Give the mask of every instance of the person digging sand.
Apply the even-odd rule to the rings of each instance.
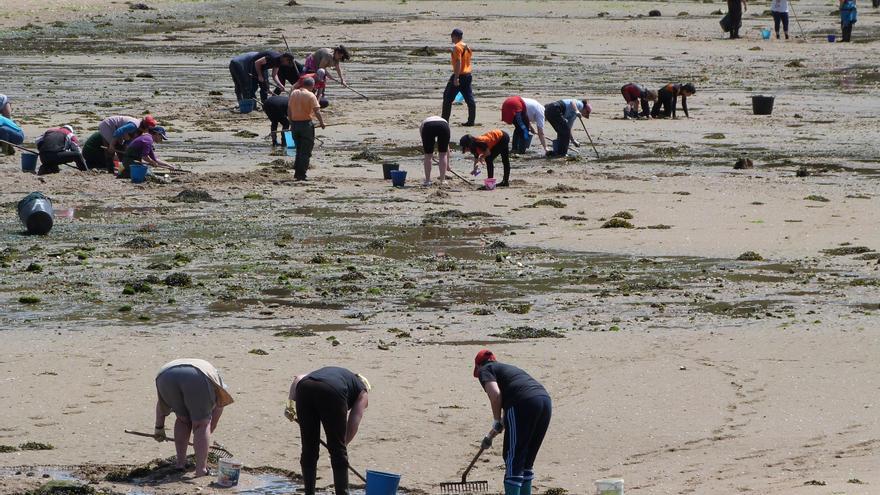
[[[343,75],[341,64],[351,58],[348,50],[342,44],[332,49],[330,48],[322,48],[317,50],[305,59],[304,68],[305,73],[315,73],[320,69],[325,69],[333,68],[337,74],[341,85],[347,87],[347,84]]]
[[[501,109],[501,120],[506,123],[514,125],[514,131],[512,141],[512,152],[516,154],[524,154],[531,143],[532,135],[535,131],[528,114],[525,100],[519,96],[513,96],[504,100]]]
[[[80,171],[88,170],[83,158],[79,143],[72,126],[67,125],[57,128],[49,129],[35,141],[38,149],[41,164],[36,175],[56,174],[60,172],[59,165],[74,162]]]
[[[478,137],[474,137],[468,134],[460,138],[459,144],[463,153],[470,151],[474,157],[474,161],[472,175],[479,175],[479,162],[485,164],[489,178],[494,178],[494,161],[500,154],[503,165],[503,180],[495,185],[498,187],[509,187],[510,163],[509,159],[510,151],[510,139],[507,133],[499,129],[494,129]]]
[[[546,156],[551,157],[557,156],[565,157],[568,152],[569,141],[577,147],[580,146],[579,142],[573,137],[572,128],[576,119],[581,115],[585,118],[589,118],[592,111],[592,107],[586,99],[579,100],[571,99],[563,99],[549,104],[545,106],[545,113],[546,119],[551,125],[557,133],[557,137],[555,149],[551,150]]]
[[[293,138],[296,144],[296,154],[294,164],[294,181],[304,181],[308,180],[306,175],[308,170],[315,139],[315,127],[312,121],[312,114],[317,117],[320,126],[323,130],[325,127],[319,101],[313,92],[314,84],[314,79],[307,78],[303,80],[303,87],[292,91],[289,98],[288,111],[288,119],[291,124]]]
[[[156,157],[154,149],[156,144],[159,144],[167,140],[167,135],[165,129],[159,125],[150,129],[145,133],[133,139],[128,145],[124,153],[122,163],[122,169],[116,177],[122,179],[130,179],[130,166],[136,162],[142,162],[149,165],[173,168],[170,164]]]
[[[687,103],[687,97],[694,95],[696,91],[695,87],[692,83],[682,84],[677,84],[669,83],[657,92],[658,96],[657,100],[654,104],[650,115],[655,118],[661,117],[664,118],[676,118],[676,110],[678,97],[681,97],[682,108],[687,118],[689,118]]]
[[[422,185],[425,187],[431,186],[431,176],[433,159],[435,146],[439,154],[439,182],[441,186],[444,182],[449,163],[449,145],[451,133],[448,122],[439,116],[432,116],[425,119],[420,126],[420,134],[422,142],[424,155],[423,163],[425,175],[425,179]]]
[[[124,151],[126,142],[130,141],[136,137],[145,133],[150,129],[158,125],[156,120],[152,115],[147,115],[140,119],[131,116],[121,115],[108,117],[102,120],[98,126],[98,131],[102,138],[102,145],[104,146],[106,155],[105,160],[112,163],[115,154],[121,155]]]
[[[552,411],[552,403],[549,394],[542,385],[523,370],[514,366],[497,362],[495,355],[490,350],[481,350],[476,354],[473,376],[478,379],[489,399],[493,420],[492,427],[481,443],[481,447],[487,449],[491,447],[495,436],[504,432],[503,447],[503,456],[506,468],[504,482],[504,495],[531,495],[534,475],[533,466],[550,423]]]
[[[366,378],[341,367],[325,367],[307,374],[295,376],[291,385],[284,414],[290,421],[299,423],[302,444],[300,464],[305,495],[316,495],[317,463],[320,453],[321,426],[323,426],[332,466],[335,495],[348,495],[348,462],[347,447],[355,437],[369,401],[370,384]]]
[[[649,102],[657,101],[657,92],[652,90],[648,90],[645,86],[633,83],[628,83],[621,88],[621,93],[626,103],[624,110],[624,119],[651,118],[650,106]],[[641,104],[642,112],[639,112],[639,104]]]
[[[200,359],[178,359],[165,364],[158,372],[155,380],[157,393],[156,414],[154,437],[160,443],[167,439],[165,431],[165,418],[173,411],[176,416],[174,427],[174,439],[176,450],[176,469],[186,470],[186,457],[189,440],[191,435],[195,454],[195,476],[210,475],[207,464],[210,441],[210,434],[214,432],[225,407],[234,402],[216,368],[208,362]]]
[[[463,31],[457,27],[451,34],[451,40],[454,45],[451,54],[451,62],[453,73],[450,77],[444,90],[441,116],[445,121],[450,122],[452,104],[457,94],[461,92],[468,109],[468,116],[464,126],[475,126],[476,105],[472,89],[472,50],[463,40]]]

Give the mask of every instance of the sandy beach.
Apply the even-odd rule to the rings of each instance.
[[[880,12],[861,2],[853,43],[827,43],[825,36],[840,31],[835,2],[795,2],[800,26],[792,20],[792,40],[761,40],[760,29],[773,27],[766,2],[748,5],[740,40],[725,40],[718,24],[724,2],[547,2],[303,1],[146,1],[149,11],[106,0],[73,0],[65,5],[39,0],[1,6],[0,92],[9,95],[29,148],[45,129],[69,122],[84,140],[105,116],[153,114],[170,133],[156,154],[193,173],[172,174],[167,183],[134,184],[95,172],[37,176],[20,172],[20,154],[0,157],[0,403],[0,493],[29,493],[54,477],[113,493],[230,493],[190,474],[117,480],[107,475],[174,455],[174,446],[124,434],[125,429],[151,431],[157,368],[176,357],[200,357],[219,367],[237,402],[226,409],[215,437],[250,469],[238,490],[269,495],[298,487],[300,432],[281,415],[292,376],[335,364],[368,375],[374,388],[360,432],[349,448],[352,467],[398,473],[409,493],[439,494],[438,483],[459,480],[492,420],[486,395],[471,374],[475,352],[485,347],[539,379],[553,396],[553,421],[535,467],[535,494],[593,494],[596,478],[623,478],[628,494],[872,494],[880,483],[877,316],[880,312],[878,116]],[[452,137],[512,127],[500,121],[502,100],[516,94],[548,103],[563,98],[589,98],[595,110],[585,122],[600,158],[577,123],[573,133],[582,144],[566,159],[545,159],[537,144],[512,160],[511,187],[481,192],[470,178],[471,159],[456,148],[451,167],[466,178],[424,188],[418,123],[439,111],[449,69],[449,31],[460,26],[473,49],[477,127],[464,128],[465,107],[453,106]],[[306,183],[293,182],[292,158],[271,147],[265,114],[236,112],[228,58],[258,48],[284,49],[283,33],[298,61],[317,47],[345,44],[354,56],[344,66],[347,81],[370,100],[331,83],[325,118]],[[689,119],[624,121],[620,87],[630,81],[657,88],[669,82],[694,82]],[[57,215],[53,231],[45,237],[24,236],[15,203],[34,190],[51,196]],[[468,479],[489,481],[493,493],[502,492],[504,465],[498,444],[476,464]],[[393,188],[382,176],[382,161],[393,161],[408,173],[406,188]],[[775,95],[773,115],[753,115],[751,95]],[[326,451],[319,462],[319,487],[333,483]],[[627,212],[631,228],[602,228],[606,221]],[[753,169],[733,170],[742,156],[754,161]],[[183,202],[194,190],[207,193],[201,202]],[[20,449],[29,442],[49,444],[52,450]],[[410,55],[426,46],[436,55]]]

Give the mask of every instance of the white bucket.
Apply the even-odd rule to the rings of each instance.
[[[237,485],[239,481],[240,471],[241,473],[242,463],[232,459],[219,459],[218,470],[217,485],[224,487],[231,487]]]
[[[601,480],[596,480],[595,483],[597,489],[596,494],[599,495],[624,495],[624,479],[603,479]]]

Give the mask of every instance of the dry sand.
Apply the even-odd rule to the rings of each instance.
[[[761,41],[756,28],[772,25],[763,4],[749,5],[741,41],[721,40],[716,3],[590,2],[301,2],[146,2],[158,10],[129,12],[122,3],[74,0],[68,13],[50,1],[3,5],[0,91],[10,95],[30,141],[47,127],[72,120],[78,129],[94,129],[102,116],[150,111],[171,128],[171,139],[157,153],[197,173],[165,185],[136,186],[98,174],[64,173],[40,178],[17,172],[18,157],[0,157],[0,248],[16,248],[0,265],[0,322],[4,343],[0,356],[0,444],[51,443],[55,450],[0,453],[0,467],[140,464],[174,450],[121,432],[151,426],[154,370],[173,357],[200,356],[221,367],[237,401],[225,411],[216,437],[248,465],[298,470],[299,434],[280,414],[291,376],[332,363],[367,374],[375,388],[361,432],[349,450],[354,467],[403,473],[403,486],[434,492],[437,483],[458,478],[491,421],[487,400],[470,373],[473,354],[484,346],[536,375],[554,395],[554,419],[536,467],[536,493],[558,486],[574,494],[592,493],[595,478],[624,477],[627,492],[650,494],[711,493],[870,494],[879,483],[877,260],[820,253],[843,244],[880,249],[878,190],[877,11],[861,4],[855,44],[829,44],[822,39],[838,27],[830,4],[813,1],[795,4],[809,41]],[[410,185],[421,181],[417,126],[424,117],[438,113],[447,74],[448,31],[460,25],[474,49],[479,132],[500,126],[500,102],[513,93],[546,102],[565,97],[589,96],[597,110],[587,124],[603,159],[595,160],[580,129],[579,159],[546,161],[536,153],[513,159],[512,188],[482,193],[454,179],[446,188],[390,190],[375,164],[350,159],[366,146],[408,170]],[[344,68],[352,86],[374,97],[367,101],[332,85],[328,122],[344,124],[322,130],[308,185],[293,184],[289,172],[272,168],[263,113],[233,114],[228,57],[260,46],[283,47],[282,32],[299,58],[313,48],[344,42],[356,55]],[[657,87],[671,80],[697,84],[690,120],[622,121],[619,87],[630,80]],[[21,236],[13,203],[32,190],[43,190],[72,215],[43,240]],[[176,271],[193,275],[194,289],[154,288],[152,294],[120,295],[126,281]],[[490,336],[520,326],[564,330],[565,338],[511,341]],[[471,473],[500,490],[504,470],[497,447]],[[448,209],[496,215],[420,228],[425,214]],[[146,493],[210,493],[206,478],[136,489]],[[166,201],[187,187],[206,190],[220,202],[189,205]],[[776,94],[773,116],[752,116],[749,95]],[[636,229],[601,229],[603,221],[622,209],[632,212]],[[35,486],[33,478],[0,476],[0,492],[9,493]],[[164,243],[143,251],[120,246],[138,234]],[[272,334],[290,328],[315,329],[318,336],[285,339]],[[764,255],[765,263],[732,261],[749,249]],[[436,58],[405,55],[426,44],[440,51]],[[348,266],[365,275],[364,281],[340,284]],[[501,304],[531,302],[528,314],[509,313]],[[740,155],[754,159],[755,170],[731,170]],[[525,208],[540,199],[560,199],[564,207]],[[307,263],[316,252],[330,256],[329,266]],[[463,175],[471,167],[459,153],[453,165]],[[321,462],[322,483],[331,482],[326,455]],[[155,261],[176,265],[157,272],[145,268]],[[41,298],[37,306],[20,304],[22,294]],[[509,245],[493,252],[484,246],[496,239]],[[452,124],[463,121],[465,108],[456,106]],[[635,17],[658,7],[662,18]],[[235,137],[240,129],[259,133],[259,138]],[[451,258],[456,266],[452,273],[437,269]],[[25,271],[31,262],[43,265],[42,274]],[[372,239],[389,243],[385,249],[368,248]],[[801,164],[813,175],[794,177]],[[480,307],[495,315],[473,316]]]

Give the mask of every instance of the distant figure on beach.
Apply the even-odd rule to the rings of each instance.
[[[839,0],[840,13],[842,33],[842,42],[850,42],[854,24],[857,22],[857,11],[856,0]]]
[[[155,145],[160,144],[168,139],[165,129],[160,126],[150,128],[146,133],[140,135],[132,140],[127,146],[123,155],[122,164],[122,168],[117,176],[120,179],[130,179],[130,168],[132,164],[136,163],[171,168],[170,164],[156,157],[155,152]]]
[[[321,426],[323,425],[327,448],[329,452],[333,475],[335,495],[348,495],[348,462],[347,447],[357,434],[361,420],[368,406],[371,386],[368,380],[363,376],[341,367],[325,367],[307,374],[295,376],[291,385],[284,414],[289,420],[298,422],[301,436],[301,455],[300,464],[305,495],[316,495],[317,462],[320,454]]]
[[[444,182],[449,163],[449,146],[451,135],[450,127],[447,121],[439,116],[432,116],[425,119],[420,125],[420,135],[422,142],[424,155],[423,160],[425,179],[422,185],[426,187],[431,186],[431,172],[435,146],[439,154],[439,181],[442,186]]]
[[[497,362],[495,355],[490,350],[481,350],[476,354],[473,376],[478,379],[489,399],[493,420],[492,427],[480,446],[485,450],[491,447],[495,436],[504,432],[503,455],[506,468],[504,480],[504,495],[531,495],[535,461],[550,423],[552,412],[552,403],[548,392],[540,383],[523,370],[514,366]]]
[[[293,138],[296,144],[296,153],[294,165],[294,181],[306,181],[309,164],[314,145],[315,133],[312,115],[316,116],[322,129],[325,127],[319,101],[313,92],[314,82],[313,78],[305,78],[301,88],[293,90],[289,98],[288,111],[288,119],[291,124]]]
[[[742,25],[742,16],[744,11],[747,11],[747,0],[727,0],[730,31],[730,39],[736,39],[740,38],[739,31]]]
[[[350,53],[342,44],[334,48],[322,48],[317,50],[305,59],[304,68],[304,73],[315,73],[320,69],[325,69],[333,68],[336,72],[339,78],[339,83],[344,86],[347,86],[343,73],[341,63],[350,60]]]
[[[457,94],[461,92],[468,109],[468,116],[464,126],[475,126],[476,105],[472,89],[472,50],[463,40],[463,31],[456,27],[451,33],[451,40],[454,45],[451,52],[451,62],[453,73],[450,77],[444,91],[441,117],[449,123],[451,114],[452,104]]]
[[[788,0],[772,0],[770,9],[774,22],[774,26],[776,39],[780,39],[780,25],[782,25],[783,31],[786,39],[789,40],[789,9]]]
[[[592,107],[586,99],[579,100],[573,99],[564,99],[556,101],[545,106],[545,111],[546,119],[556,131],[557,135],[555,146],[546,156],[554,156],[565,157],[568,152],[569,142],[577,147],[581,144],[573,137],[572,130],[575,120],[580,116],[585,118],[589,118],[592,111]]]
[[[689,118],[689,114],[687,104],[687,97],[694,95],[696,91],[695,87],[692,83],[682,84],[669,83],[658,91],[658,99],[654,104],[651,113],[652,117],[656,118],[660,117],[665,118],[676,118],[676,110],[678,97],[680,96],[682,106],[685,116]]]
[[[74,162],[80,171],[88,170],[83,158],[77,137],[71,125],[66,125],[61,127],[49,129],[36,140],[41,165],[37,171],[37,175],[60,173],[59,165]]]
[[[645,86],[633,83],[628,83],[621,88],[621,92],[626,104],[624,108],[624,119],[651,118],[650,103],[657,100],[657,92],[652,90],[648,90]],[[639,113],[639,105],[641,105],[642,111]]]
[[[18,145],[23,144],[25,137],[24,132],[18,124],[12,120],[12,106],[8,97],[4,94],[0,94],[0,140],[6,141],[13,144]]]
[[[246,99],[254,99],[258,87],[260,91],[260,101],[265,101],[268,96],[268,86],[270,78],[276,88],[283,90],[284,84],[279,75],[282,68],[289,69],[296,67],[292,54],[268,50],[259,52],[249,52],[236,56],[230,60],[229,69],[234,85],[236,98],[239,103]],[[271,77],[268,71],[272,70]]]
[[[500,155],[503,166],[503,180],[497,183],[495,187],[508,187],[510,171],[510,138],[507,133],[499,129],[495,129],[475,138],[468,133],[461,137],[459,143],[462,153],[472,152],[474,158],[472,175],[479,175],[479,164],[482,163],[486,166],[489,178],[494,178],[494,160]]]
[[[234,402],[216,368],[208,362],[200,359],[177,359],[166,364],[158,371],[155,381],[158,398],[156,405],[156,412],[154,438],[160,442],[166,441],[165,419],[173,411],[176,416],[173,433],[176,450],[176,468],[181,471],[186,470],[186,457],[189,440],[191,435],[195,456],[195,476],[210,475],[207,464],[210,441],[210,434],[214,432],[225,407]]]

